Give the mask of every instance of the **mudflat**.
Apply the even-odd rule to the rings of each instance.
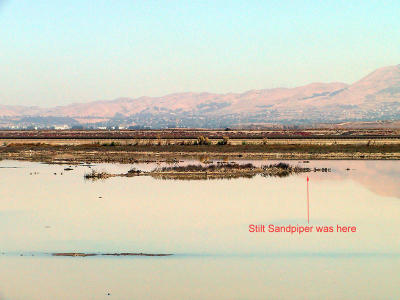
[[[373,160],[382,159],[400,159],[400,139],[384,141],[371,139],[366,141],[354,140],[347,143],[338,143],[334,140],[324,141],[309,140],[305,143],[298,140],[289,140],[285,143],[275,143],[271,142],[234,145],[230,144],[222,145],[215,144],[199,145],[179,143],[163,144],[122,144],[118,143],[102,144],[95,143],[78,145],[37,143],[33,140],[25,143],[14,143],[10,141],[0,147],[0,159],[35,161],[51,163],[63,163],[70,164],[103,162],[118,163],[159,162],[163,161],[168,162],[180,161],[178,159],[198,159],[202,160],[217,159],[284,159],[288,160],[313,159],[350,159],[354,160],[365,159]]]
[[[70,164],[103,162],[118,163],[159,162],[175,162],[181,159],[198,159],[206,161],[212,159],[284,159],[288,160],[325,159],[350,159],[354,160],[365,159],[373,160],[382,159],[400,159],[400,139],[399,130],[291,130],[266,131],[248,130],[183,130],[104,131],[0,131],[0,159],[8,159]]]

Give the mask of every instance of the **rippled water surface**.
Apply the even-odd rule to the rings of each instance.
[[[93,169],[119,173],[127,172],[133,165],[117,165],[73,166],[71,171],[64,170],[65,165],[50,165],[28,162],[0,161],[0,299],[350,299],[399,299],[398,284],[400,270],[400,161],[312,161],[308,163],[290,162],[311,167],[329,167],[333,172],[304,174],[281,178],[266,178],[259,176],[251,179],[213,180],[159,180],[149,177],[117,177],[96,181],[84,180],[84,174]],[[306,175],[310,176],[310,225],[343,225],[356,226],[357,233],[313,233],[300,235],[284,233],[249,233],[249,224],[307,225]],[[49,254],[54,252],[86,252],[95,253],[124,252],[173,253],[171,257],[54,257]],[[147,170],[154,168],[156,164],[140,164],[135,167]],[[252,162],[257,165],[271,162]]]

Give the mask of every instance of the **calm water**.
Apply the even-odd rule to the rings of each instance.
[[[400,161],[313,161],[303,166],[332,168],[332,173],[310,173],[310,225],[351,225],[357,227],[357,233],[315,233],[299,235],[284,233],[248,233],[249,224],[303,225],[307,224],[306,187],[306,174],[282,178],[264,178],[260,176],[250,179],[195,181],[158,180],[148,177],[126,178],[112,178],[102,181],[85,181],[83,175],[91,170],[86,166],[73,167],[73,171],[64,171],[65,166],[1,160],[0,165],[0,264],[0,299],[399,299],[398,281],[400,277]],[[127,252],[174,253],[173,257],[88,257],[84,258],[52,257],[46,254],[53,252]],[[133,165],[117,165],[99,164],[91,168],[118,173],[128,171]],[[156,165],[140,164],[138,168],[151,169]]]

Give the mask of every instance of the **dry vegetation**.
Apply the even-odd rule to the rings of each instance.
[[[128,163],[158,161],[178,161],[183,158],[198,158],[202,156],[218,159],[349,159],[400,159],[400,130],[327,130],[321,129],[296,131],[292,130],[259,131],[255,130],[230,130],[226,131],[208,130],[98,131],[14,131],[0,132],[3,138],[0,143],[0,159],[9,159],[75,164],[83,162],[91,163],[100,162],[113,162]]]
[[[265,165],[258,167],[250,163],[242,164],[231,162],[229,163],[221,163],[205,165],[194,165],[192,164],[184,166],[179,165],[167,167],[160,167],[148,172],[132,169],[126,173],[118,174],[111,174],[104,172],[93,171],[85,175],[85,179],[95,180],[102,179],[106,179],[112,177],[123,177],[146,176],[150,176],[157,179],[180,179],[185,180],[208,179],[221,179],[244,178],[251,178],[259,174],[260,175],[266,177],[273,176],[284,177],[293,174],[308,172],[313,171],[309,168],[305,168],[297,166],[292,166],[286,163],[280,163]],[[322,171],[320,170],[314,169],[314,171]]]
[[[227,128],[222,130],[198,129],[173,129],[151,130],[0,130],[0,139],[92,139],[173,139],[196,139],[200,136],[207,137],[211,139],[221,139],[225,136],[231,139],[237,139],[290,138],[332,138],[351,137],[355,138],[398,137],[400,136],[400,128],[376,128],[372,129],[366,128],[361,129],[349,128],[341,128],[298,129],[231,129]]]
[[[333,159],[400,159],[400,141],[390,141],[386,143],[372,141],[351,141],[345,144],[332,141],[327,142],[321,141],[316,142],[300,143],[291,140],[284,143],[278,143],[254,144],[234,145],[230,144],[222,145],[193,145],[183,144],[159,145],[121,145],[117,144],[103,145],[92,144],[76,145],[22,144],[16,144],[10,143],[0,148],[0,159],[7,159],[37,161],[51,163],[64,163],[68,164],[110,162],[128,163],[166,161],[174,162],[184,159],[198,159],[202,157],[208,157],[208,159]]]

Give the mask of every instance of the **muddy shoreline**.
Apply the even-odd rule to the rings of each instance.
[[[171,256],[174,254],[161,254],[141,253],[129,253],[131,252],[124,253],[90,253],[72,252],[68,252],[66,253],[53,253],[50,255],[54,256],[73,257],[82,257],[101,256],[141,256],[152,257],[157,256],[155,257],[167,256]]]
[[[0,146],[0,159],[7,160],[19,160],[50,163],[65,164],[100,163],[119,163],[162,162],[173,163],[183,159],[190,159],[204,161],[216,159],[221,160],[325,160],[400,160],[400,144],[381,145],[377,144],[363,145],[356,144],[340,145],[334,144],[330,145],[312,144],[300,145],[296,144],[274,145],[227,145],[223,146],[211,145],[194,146],[190,145],[171,145],[159,146],[153,145],[129,146],[113,146],[81,145],[77,146],[65,145],[31,144],[21,144],[15,145]]]
[[[149,176],[156,179],[194,180],[213,179],[251,178],[257,175],[260,175],[266,177],[285,177],[294,174],[313,172],[330,172],[330,168],[315,169],[313,170],[310,168],[291,165],[287,163],[279,163],[264,165],[258,167],[250,163],[242,164],[234,162],[225,163],[223,162],[217,162],[216,164],[212,163],[204,165],[196,165],[192,164],[184,166],[177,165],[166,167],[156,168],[150,171],[144,171],[133,168],[126,173],[121,173],[113,174],[105,172],[100,172],[93,169],[90,173],[85,173],[84,178],[88,180],[95,180],[106,179],[114,177],[126,177]]]
[[[344,144],[333,142],[310,141],[305,143],[293,140],[286,143],[245,144],[241,145],[218,145],[214,144],[204,145],[183,144],[179,143],[167,145],[148,144],[144,145],[136,144],[94,144],[72,145],[37,143],[12,143],[0,145],[0,159],[7,160],[21,160],[50,163],[65,164],[100,163],[129,163],[152,162],[168,162],[173,163],[183,159],[190,159],[202,161],[213,160],[319,160],[400,160],[400,143],[394,142],[383,143],[372,140],[365,142],[354,141]]]

